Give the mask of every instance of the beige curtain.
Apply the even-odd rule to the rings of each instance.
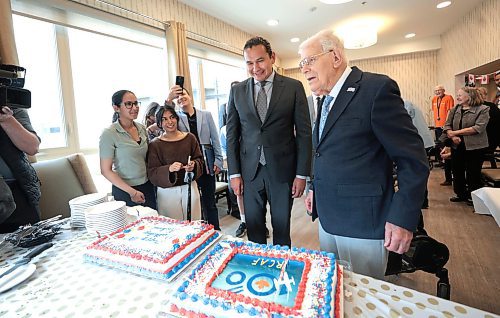
[[[0,62],[3,64],[10,64],[17,65],[19,64],[18,59],[16,46],[15,42],[13,26],[11,5],[10,0],[0,0]]]
[[[169,87],[175,84],[175,76],[180,75],[185,76],[184,87],[189,91],[191,95],[193,94],[189,69],[188,56],[186,32],[184,24],[176,21],[169,21],[170,26],[166,27],[165,34],[167,43],[167,47],[169,67],[169,79],[171,83]]]

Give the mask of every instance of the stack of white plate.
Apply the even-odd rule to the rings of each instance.
[[[85,212],[87,208],[94,206],[101,203],[106,202],[107,198],[107,193],[93,193],[81,196],[80,196],[69,201],[69,203],[71,210],[71,226],[76,228],[81,227],[81,228],[85,227]]]
[[[110,202],[104,202],[87,209],[85,214],[87,231],[90,233],[95,233],[99,235],[104,235],[115,231],[120,228],[124,227],[127,223],[127,209],[124,201],[112,201]]]

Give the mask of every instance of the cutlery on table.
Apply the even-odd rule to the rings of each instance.
[[[10,268],[5,272],[0,275],[0,279],[1,278],[9,274],[19,267],[23,265],[28,264],[32,259],[34,257],[38,255],[47,249],[53,246],[53,243],[45,243],[35,248],[21,259],[17,261],[13,264],[11,268]]]

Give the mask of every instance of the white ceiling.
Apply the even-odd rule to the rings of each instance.
[[[443,0],[355,0],[351,2],[337,5],[329,5],[322,3],[318,0],[179,0],[183,3],[224,21],[250,34],[262,36],[269,40],[274,50],[282,61],[289,60],[295,64],[299,44],[308,37],[321,30],[327,28],[335,29],[341,25],[356,19],[367,18],[378,19],[383,23],[379,28],[377,44],[369,48],[348,51],[349,59],[356,59],[440,48],[439,36],[450,28],[462,17],[484,0],[452,0],[451,6],[443,9],[437,9],[436,5]],[[266,21],[272,18],[279,20],[279,25],[273,27],[267,26]],[[403,38],[406,33],[416,33],[416,37],[409,39]],[[292,37],[300,37],[299,43],[290,43]]]

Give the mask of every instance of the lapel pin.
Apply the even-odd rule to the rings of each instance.
[[[353,87],[349,87],[347,90],[347,92],[355,92],[355,88]]]

